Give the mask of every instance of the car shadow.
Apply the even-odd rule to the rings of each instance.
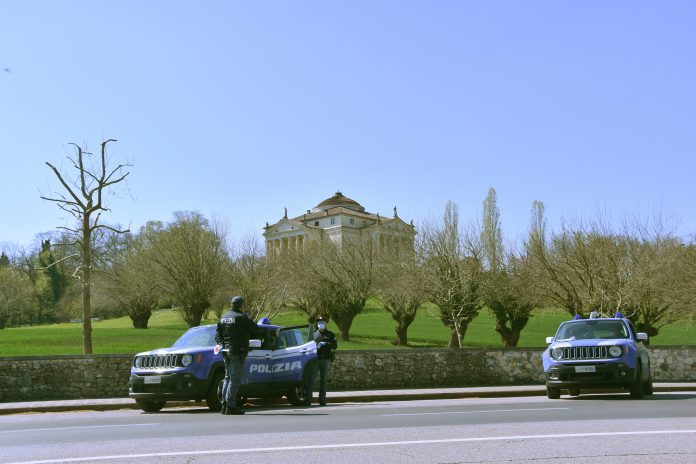
[[[274,415],[281,416],[291,415],[304,416],[324,416],[331,414],[327,412],[319,412],[324,408],[318,405],[306,406],[293,406],[285,404],[263,405],[251,405],[247,403],[243,408],[246,414],[255,415],[263,415],[270,416]],[[195,405],[189,406],[178,406],[167,408],[157,412],[140,412],[143,414],[167,415],[178,414],[195,415],[200,414],[220,414],[220,412],[210,410],[207,406]],[[344,407],[349,405],[337,403],[333,404],[329,403],[328,407]]]
[[[676,400],[683,400],[696,399],[696,394],[691,392],[663,392],[650,395],[645,395],[642,399],[638,400],[631,397],[629,393],[589,393],[584,393],[579,396],[570,396],[562,395],[561,400],[578,401],[603,400],[620,401],[645,401]]]

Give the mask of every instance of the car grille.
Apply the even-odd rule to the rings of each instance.
[[[563,348],[563,360],[580,360],[601,359],[605,359],[610,357],[608,353],[608,347],[604,346],[584,346],[580,347],[575,347]]]
[[[177,366],[177,354],[167,354],[165,355],[147,355],[141,357],[141,369],[155,369],[172,368]]]

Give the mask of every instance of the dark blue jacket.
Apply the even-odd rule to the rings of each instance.
[[[245,314],[230,310],[222,316],[217,326],[215,337],[216,342],[224,350],[228,350],[231,355],[245,356],[249,349],[249,342],[250,336],[261,336],[264,332]]]

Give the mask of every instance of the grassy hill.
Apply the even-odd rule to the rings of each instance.
[[[169,346],[188,328],[176,310],[162,310],[154,313],[146,330],[135,330],[128,317],[93,322],[93,346],[95,354],[131,354],[159,347]],[[56,325],[15,328],[0,330],[0,356],[17,356],[75,354],[82,354],[82,326],[78,323],[64,323]],[[355,318],[351,331],[351,342],[339,341],[339,349],[385,349],[398,348],[393,345],[395,322],[372,300],[362,313]],[[439,321],[435,307],[424,307],[409,329],[409,347],[446,347],[449,337],[449,330]],[[543,347],[545,337],[553,335],[560,322],[569,319],[567,313],[560,311],[540,311],[534,315],[521,335],[519,347]],[[502,347],[498,334],[494,330],[495,322],[488,312],[482,312],[470,325],[465,337],[465,345],[471,347]],[[696,326],[689,324],[676,324],[662,329],[659,335],[651,340],[651,346],[686,345],[696,344]],[[274,323],[282,325],[298,325],[306,323],[306,316],[301,312],[289,310],[273,318]],[[329,328],[338,334],[337,328],[332,322]],[[201,324],[214,323],[212,319],[204,320]]]

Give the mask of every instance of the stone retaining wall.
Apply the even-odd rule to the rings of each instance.
[[[338,351],[330,373],[329,389],[336,390],[486,386],[543,384],[541,365],[542,348],[514,349],[431,349]],[[95,355],[89,356],[17,357],[0,357],[0,402],[35,401],[60,399],[105,398],[126,397],[132,355]],[[657,382],[696,382],[696,346],[650,348],[653,380]]]

